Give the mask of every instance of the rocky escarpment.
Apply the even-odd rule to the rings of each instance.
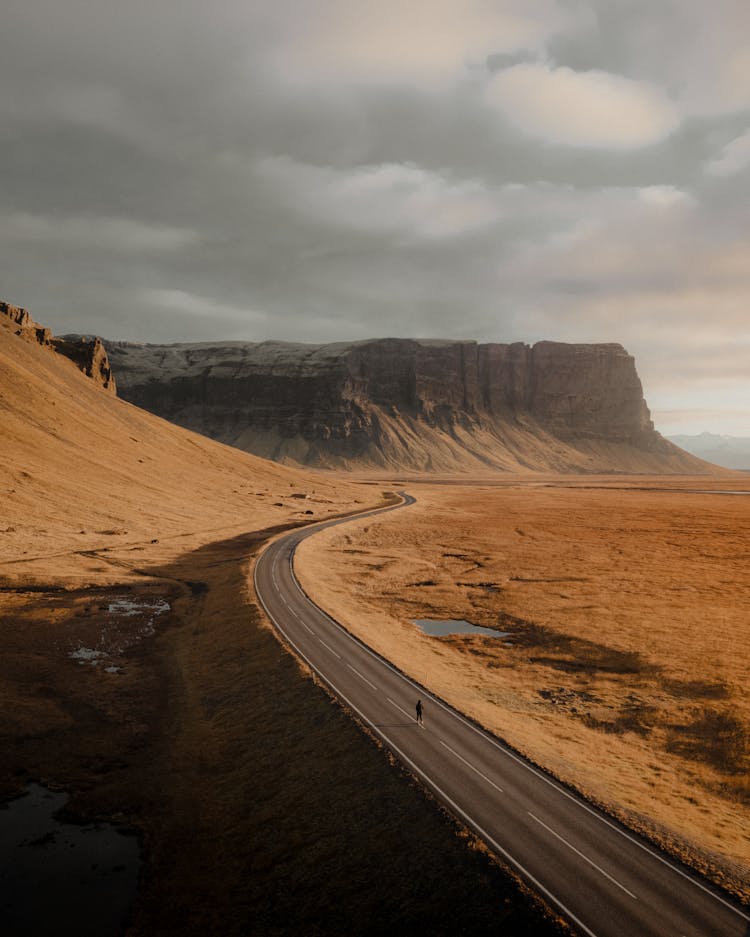
[[[46,346],[72,360],[81,371],[109,392],[116,393],[116,386],[106,349],[99,338],[79,338],[55,337],[50,329],[36,323],[25,308],[0,301],[0,321],[4,320],[17,335],[29,341]]]
[[[454,471],[485,467],[509,470],[688,472],[705,471],[707,466],[667,442],[654,430],[632,357],[618,344],[574,345],[550,342],[482,345],[471,341],[382,339],[363,342],[307,345],[280,342],[156,345],[107,342],[122,397],[174,422],[265,457],[321,467],[377,466],[398,469]]]

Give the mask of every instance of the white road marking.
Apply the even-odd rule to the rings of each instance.
[[[485,781],[498,791],[504,793],[502,788],[501,788],[494,782],[452,748],[448,745],[444,741],[440,740],[440,744],[450,751],[453,755],[461,761],[468,767],[476,773]]]
[[[319,637],[319,640],[322,645],[328,649],[330,653],[340,660],[341,656],[328,645],[323,639]]]
[[[402,713],[408,718],[413,721],[416,721],[414,716],[407,712],[405,710],[389,697],[386,697],[387,700]]]
[[[453,809],[488,843],[509,861],[514,866],[541,892],[545,895],[586,934],[590,937],[598,936],[589,928],[559,899],[505,849],[467,813],[391,740],[383,730],[369,719],[332,681],[321,672],[293,641],[270,611],[259,594],[260,601],[270,619],[300,656],[331,688],[336,695],[355,712],[382,738],[396,754],[420,776]]]
[[[301,623],[310,630],[308,625],[305,622],[299,613],[289,604],[288,609],[289,613]]]
[[[374,684],[358,670],[350,664],[346,664],[349,668],[366,683],[372,688],[377,691],[379,688]]]
[[[542,826],[550,833],[567,846],[580,857],[598,871],[611,882],[616,885],[632,898],[637,900],[637,896],[630,891],[612,876],[563,837],[532,813],[528,812],[529,816]]]

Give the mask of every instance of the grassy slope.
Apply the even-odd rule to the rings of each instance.
[[[0,556],[46,553],[66,547],[104,545],[111,536],[133,540],[226,527],[232,523],[263,527],[300,513],[302,503],[288,500],[293,491],[315,492],[316,503],[310,506],[319,514],[353,503],[362,494],[346,484],[333,484],[316,476],[275,465],[179,428],[117,399],[84,377],[68,359],[16,336],[0,315],[0,469],[4,488],[0,505]]]
[[[319,465],[337,470],[450,473],[464,474],[491,471],[585,473],[723,474],[725,470],[702,461],[670,444],[665,444],[662,452],[650,452],[627,443],[593,438],[561,440],[529,419],[522,424],[515,422],[479,423],[469,428],[456,423],[449,432],[412,417],[394,414],[381,407],[371,406],[371,415],[377,422],[377,438],[356,458],[346,455],[347,443],[342,443],[343,451],[337,451],[336,441],[330,440],[323,446],[313,445],[301,436],[282,436],[277,430],[263,431],[251,427],[230,442],[239,448],[290,463]]]

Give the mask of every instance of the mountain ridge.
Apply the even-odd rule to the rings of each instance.
[[[512,471],[703,473],[717,470],[669,443],[654,429],[632,356],[619,344],[481,343],[469,340],[387,338],[319,344],[268,341],[149,344],[106,341],[122,397],[175,423],[268,459],[316,468],[459,472],[480,469]]]

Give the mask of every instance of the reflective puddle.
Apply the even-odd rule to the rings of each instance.
[[[136,893],[139,861],[138,839],[108,824],[77,825],[58,821],[53,816],[68,800],[68,794],[52,792],[38,784],[30,784],[22,796],[0,807],[0,919],[3,933],[18,935],[56,934],[74,934],[78,937],[114,937],[122,933]]]
[[[421,628],[423,632],[431,636],[444,636],[452,634],[476,634],[499,638],[509,637],[511,633],[499,631],[495,629],[474,625],[465,620],[453,619],[442,620],[422,619],[417,619],[412,621]]]

